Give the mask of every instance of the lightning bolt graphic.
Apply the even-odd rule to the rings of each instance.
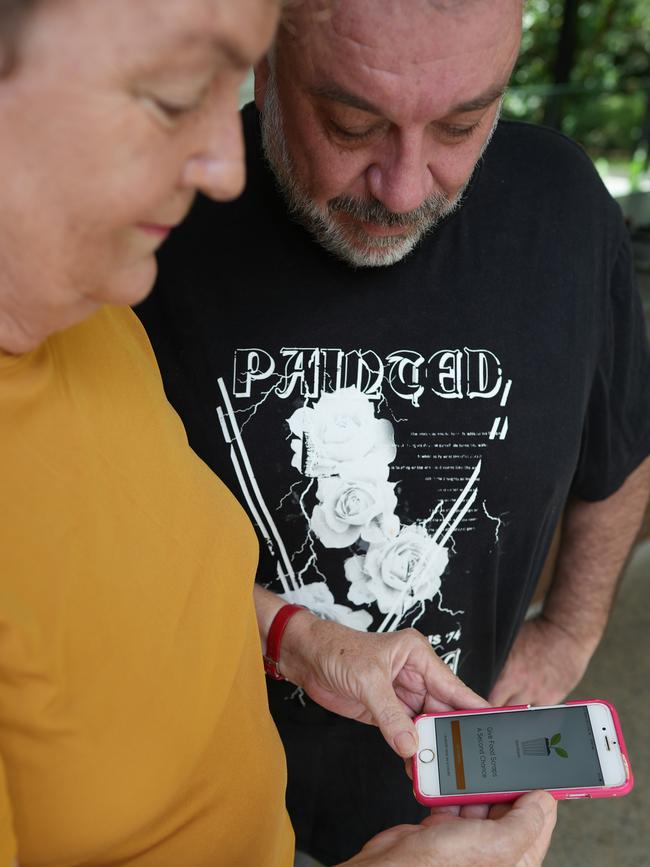
[[[316,481],[312,479],[309,485],[303,492],[300,498],[299,503],[301,511],[305,519],[307,530],[307,535],[300,549],[293,555],[292,560],[299,554],[303,552],[308,544],[311,554],[304,566],[297,574],[297,578],[300,582],[302,586],[304,586],[302,578],[311,566],[314,566],[314,572],[326,582],[326,578],[316,565],[317,561],[317,554],[314,545],[314,537],[310,527],[310,518],[305,508],[304,501],[306,496],[313,486]]]
[[[438,594],[438,610],[442,613],[446,613],[455,617],[456,617],[465,613],[465,610],[460,610],[454,611],[450,609],[446,608],[440,604],[441,600],[440,598],[440,594]]]
[[[263,392],[259,400],[251,405],[234,410],[235,415],[240,415],[248,412],[248,416],[239,424],[240,431],[243,431],[244,428],[257,413],[258,409],[263,405],[274,391],[284,382],[286,383],[287,375],[275,374],[275,381],[267,390]]]
[[[302,706],[305,707],[306,705],[303,688],[297,687],[290,695],[285,697],[285,700],[292,700],[298,698]]]
[[[482,503],[482,507],[484,512],[488,519],[496,523],[495,530],[495,544],[499,544],[499,532],[501,528],[505,523],[501,517],[496,517],[491,515],[488,511],[484,500]]]
[[[382,390],[381,395],[377,403],[377,411],[381,408],[384,403],[386,408],[392,419],[396,423],[403,423],[409,420],[406,418],[397,417],[392,410],[388,403],[387,399]]]
[[[279,511],[282,507],[284,503],[287,499],[293,495],[294,488],[302,484],[302,480],[298,480],[298,481],[291,485],[288,492],[282,497],[277,507],[276,506],[276,511]]]
[[[415,627],[415,625],[421,618],[424,615],[426,606],[424,601],[420,602],[420,612],[411,623],[411,627]]]
[[[440,500],[436,506],[433,509],[428,517],[422,521],[418,523],[426,529],[428,528],[436,514],[442,509],[444,502],[443,500]]]

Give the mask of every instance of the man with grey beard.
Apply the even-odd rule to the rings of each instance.
[[[258,580],[285,599],[355,629],[382,634],[413,626],[460,678],[495,704],[547,704],[562,700],[578,683],[604,630],[619,573],[643,513],[650,473],[650,362],[625,228],[618,210],[583,152],[556,132],[498,120],[501,100],[518,53],[521,0],[305,0],[290,6],[272,53],[256,70],[256,104],[242,110],[250,176],[243,198],[225,206],[202,200],[161,251],[159,285],[140,313],[154,344],[169,397],[184,421],[192,447],[232,488],[254,520],[262,544]],[[293,683],[269,682],[269,702],[287,752],[289,779],[287,800],[300,848],[327,864],[344,860],[381,828],[418,821],[426,812],[414,802],[402,765],[374,730],[320,709]],[[564,531],[553,584],[540,617],[523,622],[557,524],[564,513]]]
[[[276,76],[276,51],[270,54],[262,74],[266,77],[261,118],[262,142],[265,157],[272,169],[290,214],[305,226],[324,248],[337,257],[356,267],[376,267],[392,265],[409,254],[425,235],[459,207],[469,179],[451,197],[441,190],[434,190],[413,210],[404,212],[391,210],[379,199],[363,197],[357,198],[349,194],[336,196],[320,206],[301,183],[285,134]],[[483,141],[476,162],[480,160],[491,139],[498,122],[501,98],[487,137]],[[364,223],[396,231],[370,235],[363,228]],[[340,216],[349,218],[342,226]],[[346,93],[343,104],[350,101]]]

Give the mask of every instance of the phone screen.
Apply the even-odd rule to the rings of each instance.
[[[472,793],[519,791],[533,789],[555,789],[603,786],[604,781],[587,706],[568,707],[443,717],[436,720],[436,736],[441,795]]]

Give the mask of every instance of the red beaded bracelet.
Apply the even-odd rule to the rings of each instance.
[[[266,654],[263,656],[265,673],[274,680],[287,680],[280,671],[279,666],[279,661],[281,641],[288,622],[299,610],[306,610],[305,606],[293,604],[286,604],[277,612],[272,622],[268,633]]]

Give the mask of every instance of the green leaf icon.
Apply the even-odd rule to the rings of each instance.
[[[568,754],[563,748],[559,747],[555,747],[556,754],[564,758],[568,758]]]
[[[561,739],[561,734],[559,733],[555,733],[552,737],[550,741],[551,746],[555,745],[559,743]]]

